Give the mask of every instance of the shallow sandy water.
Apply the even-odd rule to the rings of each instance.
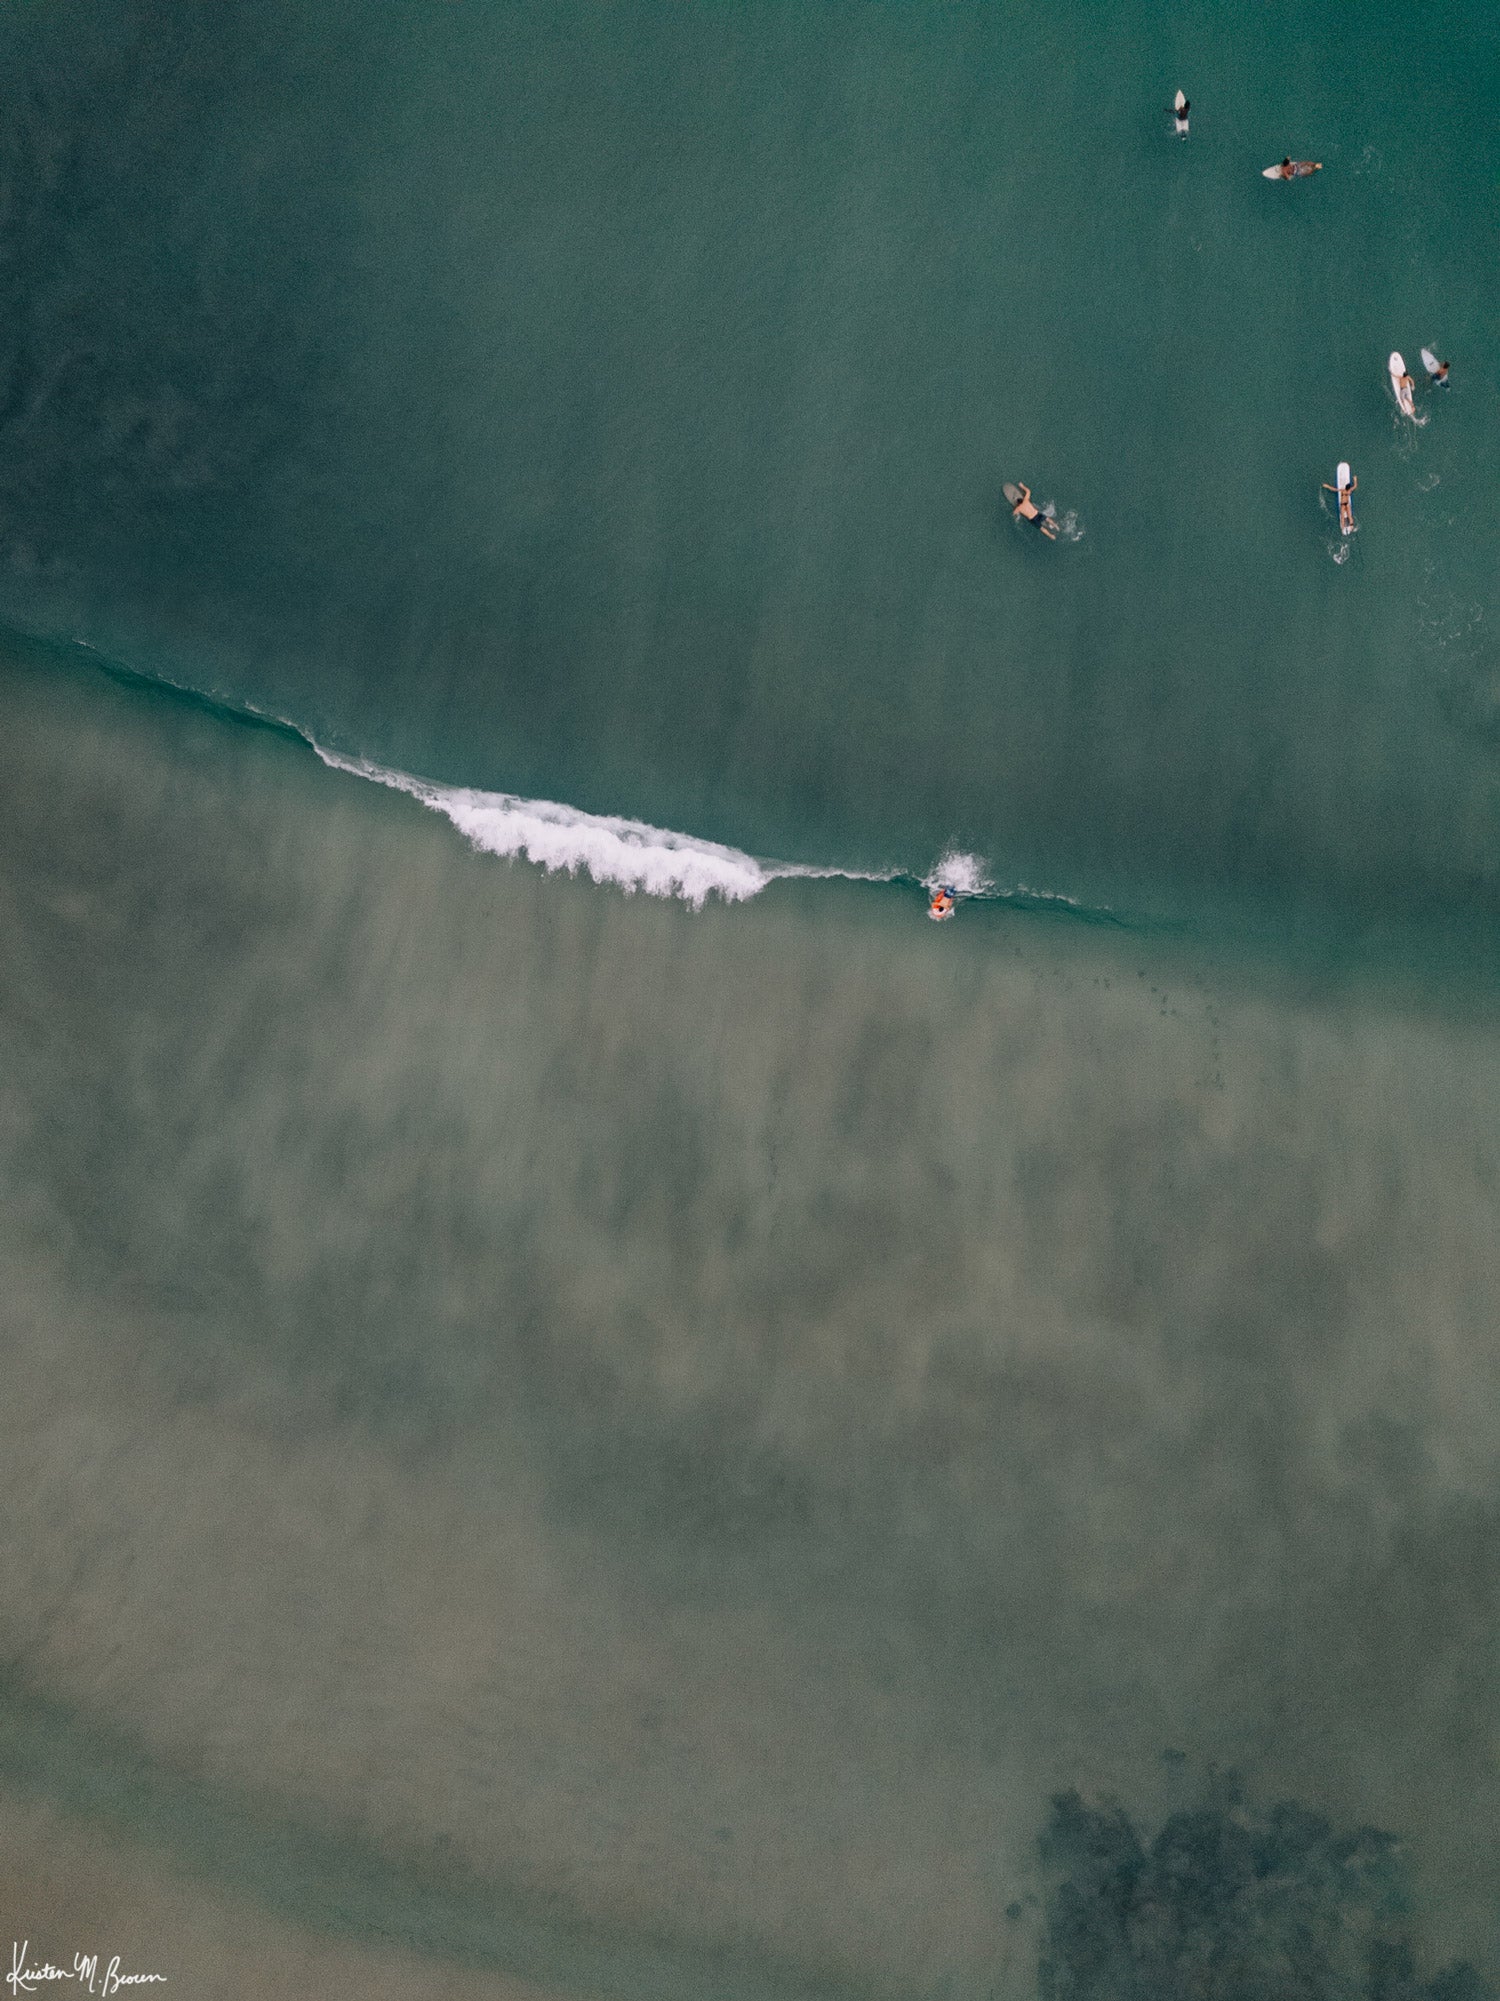
[[[1433,1948],[1493,1958],[1496,1300],[1493,1213],[1499,1062],[1481,990],[1310,965],[1286,972],[1171,941],[973,911],[938,933],[892,892],[795,885],[702,916],[476,857],[412,803],[326,771],[288,740],[34,660],[4,670],[0,1154],[12,1369],[4,1512],[5,1765],[51,1856],[148,1876],[194,1954],[201,1928],[316,1925],[321,1978],[350,1980],[389,1925],[427,1959],[599,1992],[1030,1991],[1038,1834],[1052,1790],[1112,1791],[1147,1817],[1169,1796],[1168,1749],[1409,1839]]]

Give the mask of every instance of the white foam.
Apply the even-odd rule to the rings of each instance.
[[[715,894],[727,902],[748,901],[774,880],[836,880],[880,884],[915,880],[903,867],[870,870],[758,859],[739,850],[626,818],[592,814],[560,803],[443,784],[328,750],[299,724],[250,704],[225,702],[165,677],[110,667],[148,685],[156,685],[281,729],[305,742],[325,766],[400,791],[448,819],[478,850],[506,858],[522,857],[549,871],[585,872],[598,883],[683,901],[697,911]],[[993,896],[996,888],[982,857],[950,846],[922,883],[929,892],[946,885],[962,898]],[[1085,908],[1070,896],[1023,889],[1000,894]],[[83,652],[98,652],[87,641],[74,641]]]
[[[869,871],[825,865],[774,862],[768,861],[761,864],[768,880],[835,880],[881,884],[910,879],[902,870]]]
[[[994,886],[981,857],[955,849],[948,849],[942,856],[929,876],[924,879],[924,886],[930,890],[948,886],[958,897],[970,897],[984,894]]]
[[[438,784],[362,761],[345,758],[312,744],[325,764],[401,791],[449,819],[477,850],[505,857],[522,856],[549,871],[585,872],[597,882],[665,898],[677,897],[699,910],[712,894],[734,903],[755,896],[776,875],[803,871],[766,866],[741,851],[627,819],[591,814],[554,802]]]
[[[1085,532],[1076,510],[1070,510],[1060,517],[1057,512],[1056,503],[1049,499],[1042,506],[1041,513],[1058,531],[1062,540],[1075,543],[1083,539]]]

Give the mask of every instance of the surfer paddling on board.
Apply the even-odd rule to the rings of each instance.
[[[1337,494],[1341,532],[1345,537],[1355,532],[1357,526],[1352,515],[1352,493],[1357,487],[1357,477],[1353,475],[1347,462],[1339,462],[1336,475],[1337,484],[1323,483],[1325,490],[1333,491]]]
[[[1180,88],[1176,92],[1171,114],[1173,118],[1175,133],[1184,140],[1189,136],[1189,120],[1190,102]]]
[[[928,913],[930,920],[939,921],[952,917],[956,907],[956,898],[954,890],[950,887],[945,885],[937,887],[930,900]]]
[[[1294,178],[1308,177],[1321,169],[1323,163],[1308,161],[1294,161],[1287,155],[1278,166],[1269,167],[1263,170],[1264,177],[1270,179],[1290,180]]]
[[[1023,484],[1015,485],[1007,482],[1003,489],[1007,500],[1012,506],[1013,519],[1035,521],[1043,534],[1050,539],[1056,539],[1057,525],[1035,505],[1029,488]]]
[[[1431,349],[1424,347],[1420,350],[1422,362],[1433,387],[1449,387],[1450,362],[1439,360]]]
[[[1418,420],[1416,415],[1413,379],[1406,370],[1404,360],[1399,351],[1391,351],[1388,362],[1388,371],[1394,396],[1402,413],[1414,421],[1426,422],[1425,418]]]

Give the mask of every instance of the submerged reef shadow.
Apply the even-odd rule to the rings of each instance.
[[[1313,2001],[1492,2001],[1494,1990],[1470,1963],[1457,1960],[1426,1976],[1419,1972],[1420,1938],[1408,1852],[1399,1838],[1370,1826],[1341,1831],[1324,1815],[1294,1800],[1255,1805],[1235,1776],[1210,1773],[1194,1801],[1171,1812],[1149,1840],[1115,1801],[1090,1806],[1076,1790],[1056,1795],[1039,1846],[1050,1887],[1044,1913],[1038,1984],[1041,2001],[1265,2001],[1294,1995]]]

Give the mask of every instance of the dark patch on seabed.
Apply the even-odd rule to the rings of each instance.
[[[187,1935],[216,1891],[341,1945],[398,1942],[429,1963],[635,2001],[841,1996],[1085,2001],[1471,2001],[1496,1974],[1497,1281],[1500,701],[1492,632],[1500,413],[1493,359],[1499,37],[1493,0],[1338,7],[748,0],[691,9],[634,0],[28,0],[0,11],[0,1498],[0,1855],[51,1812],[116,1857],[160,1857]],[[880,875],[882,888],[802,881],[702,911],[499,862],[411,800],[318,764],[306,741],[359,765],[630,820],[751,855]],[[1393,413],[1383,358],[1431,338],[1456,366],[1414,430]],[[997,894],[932,928],[913,880],[958,850]],[[996,512],[1005,476],[1078,511],[1083,540],[1054,547]],[[1345,456],[1359,474],[1360,533],[1336,566],[1318,485]],[[1159,1762],[1165,1742],[1247,1778],[1189,1787]],[[1306,143],[1327,171],[1274,189],[1257,169]],[[1189,145],[1162,118],[1179,79],[1195,105]],[[39,656],[73,638],[115,682]],[[270,1992],[242,1962],[210,1991]]]
[[[1371,1826],[1346,1831],[1295,1800],[1253,1803],[1231,1774],[1204,1785],[1197,1799],[1170,1814],[1149,1839],[1122,1805],[1087,1804],[1076,1791],[1057,1795],[1041,1844],[1042,1860],[1055,1880],[1046,1904],[1040,1975],[1042,2001],[1357,2001],[1489,2001],[1494,1991],[1470,1963],[1456,1959],[1424,1978],[1408,1858],[1396,1837]]]
[[[1036,1848],[1046,1895],[1019,1895],[1004,1908],[1011,1924],[1040,1923],[1038,1989],[1042,2001],[1496,2001],[1494,1987],[1466,1960],[1426,1971],[1408,1855],[1399,1838],[1369,1825],[1347,1830],[1297,1800],[1255,1801],[1235,1773],[1209,1773],[1150,1836],[1118,1801],[1088,1803],[1076,1790],[1056,1795]],[[440,1837],[426,1853],[397,1854],[333,1826],[319,1829],[152,1760],[124,1739],[23,1688],[14,1673],[0,1672],[0,1777],[14,1794],[33,1795],[165,1854],[187,1876],[234,1885],[271,1911],[319,1932],[624,2000],[733,1994],[735,2001],[844,2001],[861,1989],[761,1961],[741,1949],[729,1956],[595,1932],[540,1904],[526,1906],[495,1884],[465,1873]],[[1163,1762],[1181,1768],[1184,1755],[1168,1750]]]

